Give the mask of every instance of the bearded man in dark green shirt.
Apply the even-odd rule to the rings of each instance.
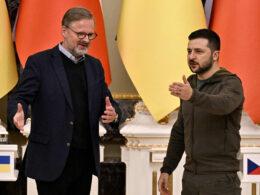
[[[168,146],[167,153],[161,169],[161,175],[158,183],[161,194],[169,194],[168,185],[169,175],[174,171],[183,155],[185,150],[186,160],[182,182],[182,195],[241,195],[240,181],[237,175],[239,168],[239,162],[237,158],[237,154],[240,148],[240,136],[239,131],[244,99],[242,84],[240,79],[234,74],[219,66],[220,38],[216,33],[208,29],[200,29],[189,34],[189,41],[187,51],[187,56],[189,68],[194,74],[187,79],[183,75],[183,83],[177,82],[173,82],[168,89],[173,96],[179,97],[181,102],[177,120],[173,126]]]

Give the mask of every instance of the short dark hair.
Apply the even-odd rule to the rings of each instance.
[[[207,29],[201,29],[197,30],[191,33],[188,38],[190,39],[188,40],[191,40],[199,38],[204,38],[208,40],[208,46],[211,50],[212,52],[216,50],[220,50],[220,39],[219,35],[215,32],[211,30]]]
[[[70,8],[64,15],[62,21],[62,25],[65,26],[69,26],[71,22],[76,21],[83,19],[93,19],[95,23],[95,20],[93,14],[87,9],[83,7],[72,7],[74,8]]]

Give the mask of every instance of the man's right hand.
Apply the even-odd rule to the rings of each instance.
[[[13,118],[13,122],[17,129],[19,129],[21,131],[25,130],[24,129],[24,112],[21,104],[19,102],[17,105],[17,111]]]
[[[158,183],[159,193],[160,191],[161,195],[170,195],[170,192],[168,188],[169,176],[169,174],[167,173],[161,173]]]

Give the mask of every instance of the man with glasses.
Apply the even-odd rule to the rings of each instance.
[[[75,7],[68,10],[63,17],[61,31],[63,37],[63,41],[52,49],[41,52],[31,56],[27,60],[25,69],[15,92],[10,99],[8,103],[8,117],[18,130],[23,131],[25,119],[27,115],[28,105],[31,105],[31,130],[28,145],[24,159],[24,167],[25,175],[36,180],[37,188],[39,195],[65,195],[74,194],[78,195],[90,193],[92,174],[99,175],[99,119],[101,116],[103,123],[109,123],[113,126],[117,126],[120,116],[120,109],[112,97],[105,82],[103,69],[99,60],[86,54],[92,41],[97,37],[95,30],[95,21],[93,16],[90,11],[82,7]]]

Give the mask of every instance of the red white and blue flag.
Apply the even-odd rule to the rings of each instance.
[[[250,175],[260,175],[260,159],[258,159],[250,160],[248,157],[247,162],[247,174]]]

